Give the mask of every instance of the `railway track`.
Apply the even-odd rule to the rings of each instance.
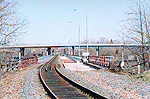
[[[60,63],[59,61],[58,63],[58,56],[53,57],[49,62],[48,62],[43,65],[40,70],[40,78],[45,88],[52,99],[61,99],[61,98],[65,99],[69,98],[78,99],[86,99],[95,98],[100,99],[105,98],[101,96],[95,92],[92,91],[87,88],[82,87],[84,86],[79,85],[76,83],[72,81],[59,72],[60,71],[56,69],[58,68],[63,67]]]

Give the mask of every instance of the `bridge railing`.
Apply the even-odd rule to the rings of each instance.
[[[88,56],[88,61],[91,63],[96,64],[102,66],[108,67],[110,63],[110,61],[111,63],[114,58],[113,56]]]
[[[21,65],[22,67],[26,67],[32,64],[38,63],[37,62],[37,57],[35,55],[34,57],[30,57],[22,58],[21,61]]]

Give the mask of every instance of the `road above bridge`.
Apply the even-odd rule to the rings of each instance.
[[[0,49],[4,49],[17,48],[46,48],[51,47],[55,48],[60,47],[78,47],[80,46],[77,44],[75,45],[26,45],[12,46],[0,46]],[[142,47],[142,44],[88,44],[89,47],[124,47],[122,46],[131,47]],[[85,47],[88,45],[84,44],[79,45],[82,46],[80,47]],[[150,46],[150,45],[146,44],[145,46]]]

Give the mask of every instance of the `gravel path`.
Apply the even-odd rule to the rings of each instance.
[[[70,78],[82,85],[83,85],[101,94],[102,95],[107,97],[111,99],[145,99],[150,99],[150,84],[149,82],[139,81],[141,80],[130,79],[129,77],[117,74],[112,73],[101,69],[101,70],[83,71],[73,71],[66,69],[61,68],[60,71],[62,72]]]
[[[24,74],[28,71],[24,70],[26,71],[21,72],[23,71],[18,71],[14,73],[5,74],[2,78],[1,76],[0,85],[0,99],[18,99],[19,97],[18,96],[18,92],[17,91],[19,88],[20,83],[22,78],[23,78]]]
[[[22,70],[19,70],[8,73],[1,77],[0,84],[0,99],[50,99],[46,92],[45,92],[41,83],[40,82],[38,74],[39,70],[40,69],[36,69],[41,65],[39,64],[34,64],[36,65],[32,65],[27,67]]]

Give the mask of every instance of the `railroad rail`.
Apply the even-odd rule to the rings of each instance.
[[[61,62],[58,62],[58,58],[60,58],[58,56],[54,56],[51,60],[43,65],[40,70],[40,78],[44,86],[48,92],[50,96],[51,97],[55,99],[59,99],[63,98],[64,99],[69,98],[84,99],[95,98],[100,99],[104,99],[106,98],[102,96],[95,92],[90,90],[90,89],[84,87],[69,79],[62,74],[57,68],[63,68],[63,64],[62,66]]]

